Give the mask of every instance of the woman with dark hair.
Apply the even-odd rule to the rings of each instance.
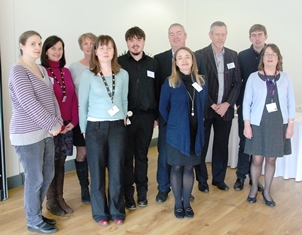
[[[253,155],[251,167],[251,175],[253,184],[247,199],[248,203],[256,203],[257,192],[258,188],[257,183],[261,173],[263,162],[265,158],[265,167],[264,178],[265,186],[262,195],[267,206],[274,207],[276,204],[272,198],[270,190],[275,171],[275,165],[277,157],[281,157],[291,154],[291,145],[290,138],[293,136],[294,130],[295,105],[294,94],[291,78],[286,73],[282,72],[282,57],[279,48],[274,44],[267,44],[262,51],[258,71],[251,74],[248,79],[245,90],[243,104],[244,134],[246,138],[245,147],[245,153],[249,155]]]
[[[109,35],[101,35],[96,39],[92,50],[90,64],[90,70],[83,72],[80,82],[79,91],[79,105],[80,127],[86,141],[87,157],[91,180],[91,190],[90,195],[93,219],[101,226],[107,226],[111,218],[115,224],[123,224],[125,217],[125,208],[123,188],[123,174],[126,133],[126,117],[128,105],[127,94],[128,96],[128,74],[125,70],[121,69],[117,61],[117,49],[114,41]],[[108,193],[106,193],[106,168],[108,168]]]
[[[166,80],[161,89],[159,108],[160,113],[166,123],[167,127],[166,143],[167,147],[167,162],[171,167],[171,173],[170,177],[172,189],[175,199],[174,216],[180,219],[185,217],[194,218],[194,213],[190,204],[190,197],[194,182],[194,177],[193,166],[201,163],[201,154],[204,143],[204,122],[203,124],[205,104],[207,95],[206,85],[202,76],[198,74],[196,59],[194,54],[189,48],[181,47],[175,53],[172,65],[172,75]]]
[[[55,97],[50,79],[44,67],[36,64],[35,61],[40,57],[42,44],[40,34],[34,31],[26,31],[19,37],[19,44],[21,55],[18,63],[12,66],[10,71],[8,84],[9,88],[9,92],[12,104],[12,116],[10,124],[10,137],[11,143],[14,147],[24,169],[25,182],[24,183],[24,207],[28,229],[31,232],[36,232],[48,234],[56,232],[59,229],[55,226],[56,221],[42,216],[42,206],[46,193],[54,175],[54,145],[53,136],[55,136],[61,131],[62,121],[58,104]]]
[[[66,213],[73,213],[73,211],[66,203],[63,197],[64,173],[64,168],[66,157],[73,155],[73,134],[72,130],[78,123],[78,102],[73,81],[69,69],[64,67],[66,63],[65,58],[64,43],[62,39],[56,36],[50,36],[45,41],[43,45],[41,57],[41,63],[46,69],[53,82],[53,89],[59,105],[64,124],[63,129],[58,136],[54,137],[55,149],[55,175],[47,193],[47,209],[54,215],[62,216]]]
[[[88,172],[88,166],[86,156],[86,149],[85,140],[80,130],[79,124],[78,126],[77,124],[73,130],[73,143],[77,150],[75,162],[76,170],[79,181],[81,188],[81,199],[83,203],[90,203],[89,185]],[[78,40],[79,45],[84,54],[84,58],[70,65],[70,70],[76,89],[78,95],[78,89],[80,81],[80,78],[83,72],[89,69],[89,63],[91,55],[92,48],[96,37],[93,33],[85,33],[80,36]]]

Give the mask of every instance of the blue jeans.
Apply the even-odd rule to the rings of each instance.
[[[34,226],[39,224],[43,222],[42,217],[42,204],[49,186],[54,176],[54,143],[53,138],[49,137],[42,140],[36,143],[28,145],[22,146],[14,146],[15,150],[19,157],[21,163],[24,169],[25,180],[24,187],[24,209],[26,214],[27,226]]]
[[[125,217],[124,190],[123,192],[123,173],[125,154],[126,128],[122,119],[117,121],[108,121],[92,122],[88,121],[86,132],[86,149],[87,159],[89,167],[91,180],[91,198],[92,216],[95,221],[114,219],[124,219]],[[106,193],[106,168],[108,168],[109,185],[108,186],[108,193]]]
[[[167,127],[165,122],[161,115],[159,115],[159,124],[158,145],[158,164],[157,173],[158,191],[166,193],[168,193],[171,191],[170,186],[171,186],[170,179],[171,166],[167,163],[166,142],[166,131]]]

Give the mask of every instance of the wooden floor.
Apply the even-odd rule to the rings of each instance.
[[[173,195],[171,192],[167,201],[163,204],[156,204],[155,199],[157,192],[156,174],[157,162],[157,151],[156,147],[151,147],[149,153],[149,188],[148,197],[149,203],[147,207],[143,208],[138,207],[135,211],[127,212],[127,216],[124,224],[118,226],[112,223],[107,227],[101,227],[92,219],[90,205],[82,204],[80,200],[80,189],[75,172],[68,172],[65,177],[65,187],[64,194],[65,199],[75,212],[73,214],[60,217],[53,216],[50,212],[47,211],[44,203],[43,214],[48,217],[56,219],[59,230],[56,234],[64,234],[76,235],[87,234],[91,235],[96,234],[122,235],[124,234],[143,235],[147,234],[162,235],[184,235],[195,234],[211,235],[236,234],[240,235],[255,234],[263,235],[302,234],[302,183],[297,183],[292,179],[284,181],[282,177],[274,178],[272,189],[272,195],[277,205],[275,208],[270,208],[264,204],[261,194],[257,198],[258,200],[256,204],[248,204],[246,200],[250,188],[246,179],[245,188],[241,191],[236,191],[232,188],[235,180],[236,180],[235,169],[228,169],[227,173],[226,182],[230,187],[229,191],[221,191],[210,185],[210,193],[203,193],[198,191],[197,182],[194,183],[193,194],[196,200],[191,204],[195,212],[195,216],[192,220],[187,218],[180,220],[176,219],[173,214],[174,200]],[[9,197],[7,200],[0,202],[0,234],[11,235],[20,235],[31,234],[27,230],[23,208],[23,187],[9,190]],[[210,171],[210,164],[208,168]]]

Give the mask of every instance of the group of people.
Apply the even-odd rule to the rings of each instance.
[[[148,205],[148,151],[154,127],[158,125],[158,166],[157,171],[158,193],[155,201],[164,204],[171,189],[175,198],[174,214],[176,218],[194,218],[194,212],[190,202],[195,199],[191,192],[194,184],[194,168],[199,191],[209,192],[207,167],[205,163],[212,126],[214,134],[212,157],[212,184],[221,190],[230,190],[225,181],[228,158],[228,145],[235,104],[237,108],[240,142],[238,154],[237,180],[234,185],[234,190],[243,190],[246,175],[250,175],[251,189],[246,201],[254,204],[257,200],[257,192],[261,191],[266,205],[275,206],[270,190],[274,174],[276,158],[291,153],[290,139],[293,135],[295,108],[293,88],[290,77],[282,71],[282,56],[276,44],[265,44],[267,33],[263,25],[256,24],[250,28],[249,37],[252,44],[250,48],[238,53],[224,46],[227,36],[227,26],[219,20],[211,25],[209,35],[212,44],[195,52],[185,46],[187,35],[183,26],[177,23],[171,25],[167,31],[171,49],[151,57],[144,53],[146,34],[140,27],[132,27],[124,34],[128,50],[124,55],[119,56],[114,39],[108,35],[96,36],[90,33],[79,36],[79,45],[85,57],[66,68],[64,41],[56,36],[49,36],[42,45],[41,35],[34,31],[26,31],[19,37],[20,55],[19,62],[12,66],[9,77],[9,89],[13,110],[10,128],[10,138],[24,168],[25,181],[24,188],[24,205],[29,232],[52,233],[57,232],[56,221],[42,216],[42,202],[47,196],[47,209],[53,214],[59,216],[74,212],[63,198],[64,168],[66,156],[73,155],[73,145],[77,150],[75,165],[81,189],[81,199],[83,203],[91,203],[93,219],[101,226],[108,226],[111,219],[116,225],[123,224],[126,216],[125,209],[131,210]],[[263,160],[265,159],[264,188],[259,181]],[[41,65],[36,65],[37,58],[41,58]],[[90,193],[89,186],[88,171],[90,175]],[[136,190],[137,202],[133,197]]]

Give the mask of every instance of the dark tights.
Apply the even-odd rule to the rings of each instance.
[[[176,208],[178,208],[182,207],[186,208],[190,206],[190,197],[192,190],[194,182],[194,177],[193,166],[172,166],[171,169],[171,173],[170,177],[172,189],[175,199],[175,204]]]

